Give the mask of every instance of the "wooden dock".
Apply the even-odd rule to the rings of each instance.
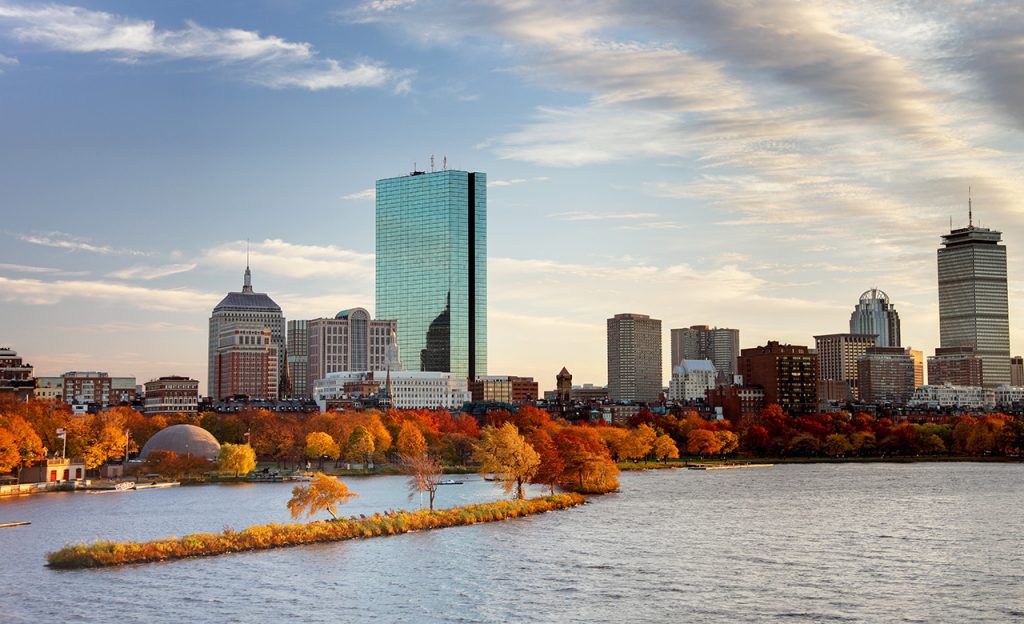
[[[757,463],[738,463],[736,464],[691,464],[686,467],[690,470],[724,470],[733,469],[756,468],[768,468],[773,466],[773,464]]]

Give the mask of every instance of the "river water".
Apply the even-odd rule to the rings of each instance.
[[[621,493],[596,498],[582,507],[517,520],[381,538],[99,570],[57,571],[44,567],[44,553],[66,543],[100,538],[145,539],[287,520],[288,484],[221,485],[107,494],[50,494],[0,501],[0,522],[27,520],[33,525],[0,530],[0,622],[359,622],[637,622],[1024,622],[1024,465],[971,463],[916,464],[783,465],[768,469],[697,472],[676,470],[623,474]],[[359,496],[342,509],[349,515],[410,506],[403,477],[346,478]],[[438,503],[444,507],[498,498],[501,491],[471,475],[465,484],[442,487]]]

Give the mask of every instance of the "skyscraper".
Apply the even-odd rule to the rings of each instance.
[[[646,315],[629,313],[616,315],[607,320],[608,390],[611,401],[627,401],[652,402],[657,401],[662,389],[662,355],[661,322]]]
[[[982,384],[989,388],[1010,384],[1010,353],[1006,248],[1000,244],[1002,232],[974,226],[971,212],[968,227],[952,229],[949,234],[942,235],[942,247],[937,250],[939,301],[940,345],[944,348],[972,347],[982,363]]]
[[[472,380],[487,373],[487,333],[486,174],[473,172],[445,170],[431,173],[415,172],[407,176],[378,180],[376,184],[376,314],[378,318],[397,320],[401,359],[407,370],[449,372]]]
[[[694,325],[687,328],[671,329],[671,350],[673,371],[685,360],[711,360],[716,368],[718,380],[731,383],[732,377],[737,371],[737,360],[740,351],[739,342],[739,330],[735,329],[711,327],[707,325]]]
[[[890,347],[901,346],[900,327],[899,317],[887,294],[879,289],[873,288],[863,293],[851,316],[849,325],[851,334],[877,335],[875,346],[884,347]]]
[[[214,309],[209,320],[208,381],[207,393],[215,399],[224,398],[240,392],[223,391],[228,394],[221,394],[221,389],[257,389],[259,395],[251,395],[252,398],[277,398],[285,365],[285,321],[281,309],[267,294],[254,292],[251,281],[251,270],[246,265],[242,292],[229,292]],[[245,364],[234,373],[227,364],[232,359],[223,357],[222,349],[228,349],[232,343],[244,351],[251,351],[248,347],[256,345],[266,347],[274,352],[275,361],[271,370],[246,371]],[[221,375],[237,374],[242,376],[232,381],[221,379]],[[262,335],[263,328],[269,330],[270,340],[265,346]],[[250,373],[254,375],[252,381],[243,378]],[[274,375],[271,381],[266,380],[267,375]],[[268,383],[274,387],[268,390]],[[254,357],[251,353],[245,357]]]
[[[858,380],[858,361],[866,352],[868,348],[876,346],[876,336],[869,334],[830,334],[815,336],[820,381],[839,381],[844,382],[849,390],[850,397],[854,399],[860,398]]]
[[[310,393],[307,387],[308,377],[308,365],[307,320],[288,320],[287,325],[287,348],[286,353],[288,378],[290,383],[290,396],[298,398],[310,398]]]
[[[340,311],[331,319],[323,318],[307,321],[307,378],[305,392],[312,397],[315,382],[334,372],[396,370],[388,367],[388,352],[392,335],[396,330],[396,322],[392,320],[373,320],[365,308],[354,308]]]
[[[776,341],[769,341],[766,345],[742,350],[738,363],[739,373],[744,376],[744,383],[748,386],[759,386],[764,390],[764,404],[777,404],[786,412],[792,414],[804,414],[813,413],[818,408],[817,383],[818,356],[805,346],[781,344]]]

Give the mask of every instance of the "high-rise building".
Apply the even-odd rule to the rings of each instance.
[[[851,316],[849,325],[851,334],[872,335],[876,336],[876,346],[885,347],[892,347],[901,346],[900,325],[899,316],[886,293],[878,289],[873,288],[863,293]]]
[[[662,392],[662,353],[661,322],[645,314],[618,314],[607,320],[608,389],[610,400],[618,401],[656,402]]]
[[[849,395],[854,399],[859,399],[858,380],[858,361],[865,353],[868,348],[876,345],[876,336],[872,334],[841,334],[815,336],[816,347],[818,358],[819,380],[824,381],[842,381],[849,387]]]
[[[1011,378],[1010,385],[1014,387],[1020,387],[1024,386],[1024,357],[1020,356],[1015,356],[1011,358],[1011,368],[1010,366]]]
[[[312,396],[314,382],[325,377],[331,372],[386,370],[390,337],[397,328],[396,320],[373,320],[365,308],[353,308],[338,312],[334,318],[323,318],[307,321],[307,380],[305,388],[306,396]]]
[[[279,358],[279,343],[274,340],[271,330],[260,322],[231,322],[220,329],[215,357],[214,378],[217,384],[211,391],[211,397],[218,400],[241,396],[254,400],[277,400],[279,396],[280,373],[278,368]]]
[[[923,350],[917,350],[912,348],[908,348],[907,353],[914,361],[914,385],[915,389],[925,385],[925,378],[924,374],[925,370],[925,360]]]
[[[817,406],[817,378],[818,356],[805,346],[793,345],[783,345],[776,341],[769,341],[766,345],[742,350],[738,362],[739,371],[747,386],[760,386],[764,391],[764,404],[777,404],[786,412],[792,414],[804,414],[816,412]]]
[[[928,377],[929,385],[937,386],[945,384],[968,387],[984,385],[984,361],[971,346],[960,347],[936,348],[936,355],[928,358]]]
[[[858,370],[860,399],[869,403],[883,403],[906,404],[912,398],[916,388],[915,375],[916,363],[908,351],[900,347],[869,347],[858,361]]]
[[[376,315],[380,318],[397,320],[402,360],[406,369],[412,371],[450,372],[465,380],[487,375],[487,281],[486,174],[477,172],[445,170],[431,173],[415,172],[407,176],[378,180],[376,184]]]
[[[737,371],[737,360],[740,351],[739,340],[739,330],[735,329],[711,327],[707,325],[693,325],[688,328],[674,329],[670,330],[671,344],[671,356],[673,371],[685,360],[710,360],[716,368],[719,381],[730,382]]]
[[[310,398],[308,387],[308,341],[307,320],[288,320],[287,325],[286,353],[287,367],[287,376],[290,383],[290,396],[297,398]]]
[[[0,349],[0,393],[13,393],[20,400],[26,400],[34,396],[36,383],[33,375],[34,370],[31,364],[25,364],[14,350],[5,347]]]
[[[223,333],[237,325],[248,332],[265,328],[269,330],[277,361],[274,365],[275,375],[273,393],[275,400],[279,395],[285,369],[285,320],[280,307],[267,294],[254,292],[251,281],[251,272],[247,263],[241,292],[229,292],[214,309],[209,320],[208,377],[207,393],[214,399],[228,398],[234,394],[250,394],[246,392],[234,392],[227,394],[219,394],[221,388],[239,387],[254,388],[264,388],[265,370],[252,371],[259,379],[247,380],[241,379],[233,381],[219,378],[216,373],[221,365],[219,355],[222,337],[231,341],[232,332]],[[252,394],[251,398],[267,398],[267,390],[261,390],[257,396]],[[230,372],[233,367],[227,366],[221,369]],[[242,370],[241,375],[247,374]]]
[[[942,236],[942,247],[937,251],[939,302],[940,344],[942,348],[972,347],[982,363],[982,385],[989,388],[1010,384],[1010,351],[1006,248],[1000,244],[1002,232],[974,226],[970,217],[968,227],[955,229]],[[943,383],[932,378],[929,371],[929,383],[933,385]]]

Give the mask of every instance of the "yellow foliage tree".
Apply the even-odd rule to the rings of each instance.
[[[312,516],[319,511],[324,510],[331,514],[332,518],[337,519],[337,509],[339,505],[343,504],[356,494],[349,491],[346,485],[335,477],[317,472],[308,484],[293,487],[292,498],[288,501],[287,506],[293,518],[297,518],[305,512],[308,516]]]
[[[502,427],[497,428],[490,426],[483,429],[475,456],[480,465],[480,474],[494,474],[501,483],[507,493],[515,492],[516,498],[524,499],[523,486],[535,473],[540,465],[540,457],[535,450],[518,431],[517,427],[510,422],[506,422]]]
[[[353,463],[369,464],[375,449],[374,442],[374,438],[371,432],[365,426],[357,426],[353,430],[349,438],[346,450],[346,460]]]
[[[427,447],[426,441],[420,429],[412,421],[405,421],[402,424],[397,437],[396,446],[397,452],[402,456],[411,457],[425,454]]]
[[[306,445],[305,452],[307,457],[311,459],[318,459],[320,463],[320,468],[323,469],[323,460],[325,457],[336,461],[340,456],[340,448],[331,435],[325,432],[319,431],[310,432],[306,437]]]
[[[728,455],[736,451],[739,445],[739,438],[734,432],[725,430],[715,432],[715,437],[717,438],[721,445],[717,452],[722,455]]]
[[[114,424],[108,423],[101,425],[98,431],[93,432],[85,446],[84,457],[87,470],[99,467],[109,459],[125,455],[126,445],[130,443],[125,430]]]
[[[657,437],[653,446],[653,455],[659,460],[674,459],[680,458],[680,454],[677,446],[671,437],[665,433]]]
[[[629,433],[626,429],[615,427],[600,427],[595,429],[598,433],[613,459],[617,460],[622,458],[621,451],[627,440]]]
[[[696,455],[700,456],[717,454],[722,447],[722,443],[713,431],[705,429],[697,429],[690,432],[687,441],[687,452],[691,455]]]
[[[255,468],[256,464],[256,456],[252,447],[247,444],[237,444],[225,443],[221,447],[217,462],[218,470],[223,473],[234,473],[235,478],[242,474],[247,474]]]
[[[648,456],[651,452],[657,437],[657,433],[653,428],[646,424],[642,424],[630,431],[620,446],[619,454],[622,459],[633,460],[639,460]]]

